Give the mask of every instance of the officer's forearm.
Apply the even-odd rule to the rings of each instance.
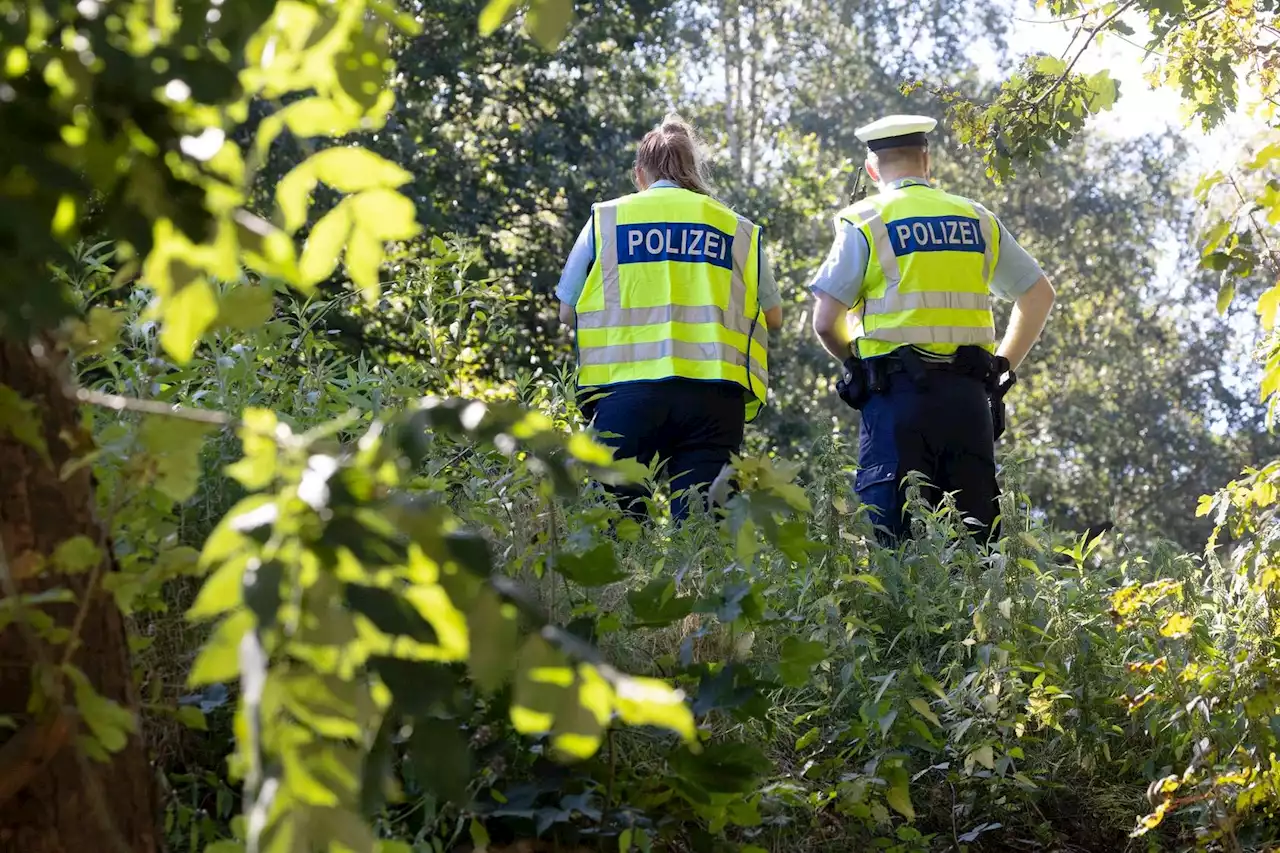
[[[848,326],[849,308],[825,293],[819,293],[815,308],[812,324],[813,330],[827,352],[841,364],[849,357],[851,336]]]
[[[559,305],[559,317],[562,323],[567,326],[572,326],[575,324],[576,314],[574,306],[562,301]]]
[[[1055,300],[1055,291],[1047,277],[1042,277],[1015,302],[1007,330],[997,353],[1007,358],[1012,369],[1016,370],[1027,356],[1042,332]]]
[[[843,324],[836,324],[833,328],[822,330],[815,330],[825,350],[838,362],[843,363],[851,354],[850,344],[851,340],[847,327]]]

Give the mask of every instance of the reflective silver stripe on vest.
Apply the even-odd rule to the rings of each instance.
[[[598,366],[639,362],[668,358],[679,358],[692,361],[721,361],[737,366],[746,366],[748,356],[728,344],[709,342],[695,342],[664,340],[660,341],[584,348],[580,350],[580,366]],[[751,364],[751,373],[767,385],[767,375],[753,357]]]
[[[631,308],[616,308],[585,312],[577,315],[578,329],[598,329],[641,326],[666,323],[704,324],[713,322],[745,336],[749,334],[757,344],[764,347],[768,345],[767,331],[762,323],[753,323],[751,318],[739,313],[726,316],[726,312],[717,306],[668,305]]]
[[[856,221],[851,222],[857,227],[866,226],[870,233],[879,265],[890,289],[896,288],[901,278],[897,257],[894,251],[888,230],[879,211],[871,206],[857,213]]]
[[[985,248],[983,266],[983,280],[988,286],[992,280],[993,267],[995,255],[997,237],[995,230],[993,216],[981,205],[974,202],[973,206],[979,220],[979,225]]]
[[[620,272],[618,259],[617,228],[618,213],[616,205],[598,206],[601,241],[600,261],[601,265],[603,298],[606,308],[619,308],[621,304],[620,289]]]
[[[603,328],[636,326],[667,322],[698,323],[717,323],[743,335],[752,334],[754,323],[758,333],[751,335],[761,346],[767,346],[767,334],[759,330],[760,324],[753,322],[757,317],[747,315],[748,294],[745,271],[752,247],[753,223],[739,215],[734,237],[730,295],[727,312],[716,306],[687,306],[673,305],[650,308],[621,308],[621,301],[617,238],[618,216],[616,204],[597,206],[601,235],[600,257],[604,310],[578,313],[579,328]]]
[[[923,344],[989,344],[995,342],[995,330],[993,325],[978,327],[938,326],[913,326],[878,328],[867,333],[867,338],[894,343]]]
[[[986,293],[940,292],[921,292],[903,293],[895,288],[886,293],[884,297],[866,300],[865,315],[878,315],[891,314],[909,310],[925,309],[991,310],[991,296]]]

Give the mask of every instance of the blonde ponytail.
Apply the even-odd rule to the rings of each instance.
[[[638,148],[635,165],[653,181],[667,179],[686,189],[706,195],[711,195],[705,159],[700,143],[692,127],[677,114],[669,113],[658,126],[645,135]]]

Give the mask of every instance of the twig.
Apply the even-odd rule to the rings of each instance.
[[[1037,106],[1057,90],[1070,75],[1079,60],[1092,44],[1099,32],[1117,19],[1125,12],[1136,4],[1136,0],[1129,0],[1101,22],[1088,30],[1086,39],[1058,79],[1028,105],[1033,107]]]
[[[127,844],[114,820],[108,807],[108,801],[103,790],[101,781],[89,764],[82,751],[76,748],[75,753],[76,760],[84,779],[90,807],[105,833],[109,848],[116,853],[131,853]]]
[[[1274,254],[1265,232],[1259,224],[1256,218],[1256,211],[1250,211],[1249,216],[1250,222],[1257,234],[1264,247],[1266,255],[1266,261],[1272,269],[1273,274],[1280,272],[1276,268],[1274,261]],[[1243,205],[1248,206],[1249,204],[1238,184],[1234,175],[1229,175],[1228,180]]]
[[[67,387],[63,389],[67,397],[83,404],[114,410],[169,417],[220,427],[230,426],[238,423],[236,419],[224,413],[213,410],[189,408],[155,401],[98,392],[80,388]]]

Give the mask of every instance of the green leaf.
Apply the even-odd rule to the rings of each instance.
[[[351,231],[351,207],[344,201],[321,218],[312,228],[304,245],[300,261],[300,273],[304,282],[314,284],[327,279],[336,269],[339,257]]]
[[[488,37],[513,16],[518,6],[518,0],[489,0],[482,11],[479,18],[479,31],[482,36]]]
[[[77,710],[97,742],[108,754],[118,752],[126,746],[129,735],[137,732],[137,721],[134,715],[122,706],[98,693],[83,672],[74,666],[66,665],[62,670],[73,684]]]
[[[518,612],[514,606],[504,602],[490,590],[484,588],[473,603],[468,616],[468,626],[470,641],[469,667],[473,679],[481,690],[487,693],[495,691],[506,681],[514,665],[518,638]]]
[[[206,280],[199,279],[191,282],[165,299],[162,305],[163,326],[160,336],[160,342],[165,351],[180,365],[184,365],[191,360],[196,344],[218,317],[218,306],[212,288]]]
[[[1058,57],[1045,55],[1038,57],[1034,60],[1034,67],[1036,72],[1041,74],[1057,76],[1063,74],[1066,70],[1066,63]]]
[[[33,450],[47,461],[49,458],[47,445],[43,435],[41,422],[34,403],[22,397],[13,388],[0,383],[0,434],[8,433],[17,440]]]
[[[356,147],[335,147],[316,153],[302,164],[309,167],[317,178],[339,192],[351,193],[378,188],[392,188],[400,186],[411,180],[412,176],[408,171],[371,151]]]
[[[1117,97],[1117,84],[1107,71],[1103,70],[1087,78],[1087,84],[1091,93],[1091,97],[1089,101],[1089,108],[1092,113],[1110,109],[1115,104]]]
[[[1280,282],[1263,293],[1258,302],[1257,312],[1260,316],[1263,328],[1269,331],[1274,327],[1277,311],[1280,307]]]
[[[216,328],[229,328],[241,331],[252,331],[262,326],[271,318],[274,308],[274,295],[268,287],[240,284],[224,293],[219,302],[219,310],[216,324]]]
[[[375,656],[368,661],[370,666],[394,696],[397,706],[406,714],[413,716],[426,716],[447,713],[453,705],[453,697],[458,687],[458,677],[445,665],[434,662],[411,661],[385,656]]]
[[[669,625],[689,615],[693,610],[695,603],[691,597],[676,597],[675,582],[670,578],[657,578],[641,589],[630,592],[628,598],[636,623],[648,626],[658,626]]]
[[[182,706],[177,709],[176,715],[178,720],[187,728],[200,731],[208,731],[206,718],[202,711],[197,707],[193,706]]]
[[[474,849],[471,853],[487,853],[490,842],[490,838],[482,823],[477,819],[473,818],[470,824],[469,833]]]
[[[344,261],[350,279],[361,291],[365,297],[367,304],[374,304],[380,288],[380,270],[383,259],[383,243],[372,232],[357,227],[351,232]]]
[[[417,780],[424,789],[433,793],[442,801],[464,808],[470,800],[467,787],[472,771],[472,760],[468,744],[455,721],[435,719],[426,719],[414,724],[413,732],[408,744],[408,754]]]
[[[909,793],[909,777],[905,770],[898,766],[885,773],[889,785],[885,798],[889,806],[913,823],[915,819],[915,814]]]
[[[529,636],[520,652],[510,714],[513,727],[522,734],[537,734],[555,731],[562,749],[576,755],[593,752],[598,744],[604,721],[595,712],[599,711],[597,683],[589,685],[592,694],[579,701],[584,684],[574,667],[562,653],[551,647],[540,635]]]
[[[849,576],[849,580],[866,585],[877,592],[882,594],[886,594],[886,589],[881,580],[877,576],[867,573],[862,573]]]
[[[233,680],[239,673],[239,645],[246,632],[252,628],[253,617],[248,611],[237,611],[222,621],[201,649],[188,676],[188,686],[196,687]]]
[[[628,725],[637,726],[649,725],[664,728],[679,734],[686,742],[692,742],[696,736],[694,716],[682,692],[657,679],[625,676],[620,676],[614,681],[615,705],[619,718]]]
[[[393,240],[406,240],[419,235],[421,228],[416,220],[416,209],[413,201],[402,193],[391,189],[373,189],[355,195],[350,200],[353,222],[372,238],[380,241]]]
[[[781,658],[778,664],[779,675],[785,686],[802,687],[808,682],[810,670],[826,658],[826,647],[819,641],[804,641],[794,636],[788,636],[782,643]]]
[[[707,744],[699,755],[682,748],[671,755],[669,762],[672,772],[682,780],[708,794],[745,794],[753,791],[759,779],[773,768],[773,764],[755,743],[721,741]]]
[[[252,558],[248,563],[242,577],[243,588],[242,595],[244,603],[254,615],[260,628],[265,629],[275,625],[280,605],[282,601],[281,582],[283,578],[283,566],[278,560],[269,560],[264,563]]]
[[[61,572],[65,574],[77,574],[85,572],[98,565],[104,556],[98,547],[88,536],[78,535],[59,544],[52,555],[53,565]]]
[[[1228,280],[1224,280],[1218,294],[1216,302],[1216,309],[1219,315],[1224,315],[1232,302],[1235,294],[1235,286],[1234,281]]]
[[[916,712],[936,726],[941,728],[942,724],[938,717],[932,712],[927,701],[920,697],[916,697],[909,700],[909,704]]]
[[[438,636],[434,628],[405,597],[381,588],[352,584],[347,584],[345,588],[345,599],[348,607],[369,619],[380,631],[393,636],[407,636],[422,643],[433,644],[438,643]]]
[[[557,553],[552,567],[558,572],[574,582],[587,587],[604,586],[628,578],[628,572],[619,565],[612,544],[606,541],[599,543],[588,552],[581,554],[563,552]]]
[[[527,15],[526,25],[533,38],[547,51],[553,51],[563,37],[570,21],[573,8],[572,0],[535,0]]]
[[[1280,141],[1264,146],[1248,164],[1247,168],[1251,170],[1258,170],[1265,166],[1280,156]]]
[[[139,430],[139,439],[143,448],[154,461],[156,478],[154,487],[175,502],[187,501],[195,492],[201,471],[199,458],[204,439],[211,429],[209,425],[166,416],[147,416]]]
[[[350,119],[333,101],[320,97],[312,96],[291,104],[278,114],[283,122],[295,136],[306,138],[320,136],[340,136],[347,130],[350,124]]]

